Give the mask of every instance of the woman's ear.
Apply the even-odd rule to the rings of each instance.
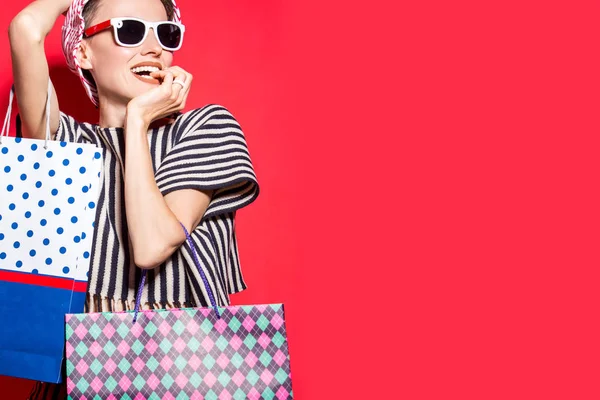
[[[80,67],[84,70],[92,70],[91,57],[91,50],[83,39],[78,49],[76,54]]]

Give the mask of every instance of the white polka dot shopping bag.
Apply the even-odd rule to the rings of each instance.
[[[47,101],[47,126],[46,141],[7,137],[11,111],[10,104],[0,138],[0,374],[49,382],[61,382],[64,347],[64,319],[66,313],[83,311],[95,217],[100,185],[102,158],[100,149],[90,144],[58,142],[50,139]]]

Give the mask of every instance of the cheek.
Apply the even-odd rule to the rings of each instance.
[[[115,67],[124,60],[131,58],[134,52],[132,48],[128,48],[117,45],[114,41],[111,35],[105,35],[101,37],[98,37],[92,49],[93,50],[94,60],[97,65],[114,65]]]
[[[134,48],[127,48],[119,46],[113,43],[110,43],[105,46],[99,46],[94,50],[93,67],[95,73],[101,76],[113,76],[116,74],[122,74],[124,70],[126,70],[129,62],[134,57],[136,52]]]
[[[173,60],[173,54],[165,51],[165,52],[162,53],[162,61],[165,67],[167,68],[172,66]]]

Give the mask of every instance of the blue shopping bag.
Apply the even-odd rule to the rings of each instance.
[[[61,382],[64,353],[64,314],[83,311],[90,258],[91,243],[100,183],[102,160],[101,154],[95,145],[51,141],[48,120],[47,125],[46,140],[27,139],[8,137],[13,91],[11,93],[9,107],[0,137],[0,375],[4,375],[55,383]]]

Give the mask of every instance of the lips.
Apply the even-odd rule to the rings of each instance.
[[[160,81],[157,79],[153,78],[150,76],[139,75],[135,73],[132,74],[139,80],[145,83],[156,84],[160,84]]]
[[[161,64],[154,62],[144,62],[135,65],[131,69],[132,74],[139,80],[146,83],[155,84],[160,84],[159,80],[152,77],[149,75],[153,72],[159,71],[163,69]]]

